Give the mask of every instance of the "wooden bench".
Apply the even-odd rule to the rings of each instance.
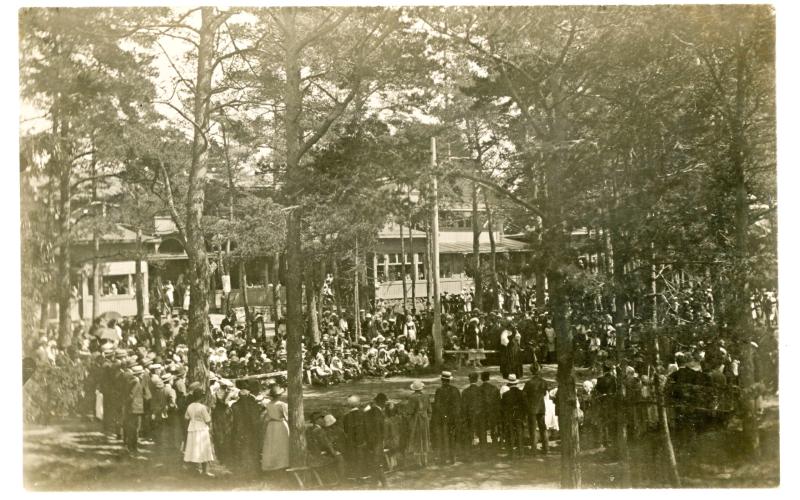
[[[306,466],[298,467],[286,469],[286,472],[292,475],[300,489],[304,490],[309,483],[309,480],[313,481],[317,487],[323,487],[324,484],[319,474],[315,468]]]
[[[481,359],[485,359],[485,355],[494,353],[498,352],[494,350],[476,349],[467,349],[465,350],[444,350],[443,352],[446,354],[451,354],[455,356],[457,365],[456,368],[461,368],[464,357],[466,357],[468,361],[478,361]],[[484,355],[482,357],[478,357],[478,354]]]

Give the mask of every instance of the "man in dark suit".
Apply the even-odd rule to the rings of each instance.
[[[441,375],[441,385],[435,392],[432,416],[432,422],[436,429],[436,435],[440,459],[442,464],[455,462],[455,448],[457,440],[457,433],[461,407],[461,395],[457,388],[451,385],[452,375],[450,371],[443,371]]]
[[[481,374],[482,384],[479,386],[482,403],[483,412],[482,417],[482,425],[480,431],[481,441],[482,445],[486,443],[486,436],[488,432],[491,437],[493,445],[497,445],[500,441],[499,436],[500,408],[500,394],[499,389],[490,383],[490,373],[484,370]]]
[[[483,402],[480,388],[477,384],[478,378],[478,372],[471,372],[469,376],[470,385],[462,391],[461,395],[462,407],[462,413],[464,429],[464,440],[467,450],[471,450],[473,445],[474,438],[477,434],[480,445],[483,450],[486,441],[485,433],[481,433],[482,422],[483,418]]]
[[[691,407],[695,402],[698,386],[706,385],[706,378],[702,372],[696,371],[687,366],[688,357],[680,352],[675,354],[675,359],[678,369],[668,377],[666,392],[670,401],[674,408],[676,444],[680,446],[685,446],[691,438],[696,429],[698,414]]]
[[[384,408],[388,400],[387,396],[383,393],[379,393],[374,399],[365,415],[366,447],[366,453],[367,467],[371,476],[378,481],[381,487],[386,487],[387,485],[383,464],[384,462],[384,455],[385,413]]]
[[[501,403],[503,418],[507,425],[507,443],[509,452],[512,458],[515,456],[522,457],[524,451],[523,444],[524,423],[526,414],[526,407],[524,394],[518,386],[519,381],[514,373],[509,374],[507,386],[510,388],[502,395]]]
[[[616,436],[616,422],[615,401],[617,385],[616,379],[613,374],[614,370],[614,366],[607,362],[604,366],[604,374],[598,378],[595,388],[595,392],[597,396],[600,418],[600,437],[602,445],[606,448],[610,447],[612,440],[612,436]]]
[[[344,434],[344,443],[343,452],[347,465],[347,473],[348,477],[356,478],[361,476],[363,472],[364,456],[366,449],[366,439],[365,414],[360,407],[360,399],[356,395],[352,395],[347,398],[347,404],[350,409],[341,418],[341,423]]]
[[[546,454],[549,450],[549,440],[544,418],[545,414],[545,404],[544,399],[548,390],[547,382],[542,378],[538,364],[534,363],[530,367],[532,378],[526,382],[523,389],[523,393],[525,397],[528,426],[530,437],[531,449],[534,453],[537,449],[536,442],[536,428],[538,427],[540,439],[542,444],[541,451]]]

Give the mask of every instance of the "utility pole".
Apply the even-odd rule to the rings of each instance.
[[[434,344],[435,365],[440,367],[443,361],[442,354],[441,309],[440,296],[439,263],[439,235],[438,206],[438,182],[435,170],[437,165],[436,146],[436,137],[431,137],[431,160],[432,182],[432,214],[431,229],[432,253],[431,272],[433,279],[433,292],[434,308],[432,332]]]

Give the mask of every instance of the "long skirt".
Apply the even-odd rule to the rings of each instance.
[[[262,452],[262,471],[268,471],[285,469],[289,467],[289,429],[286,420],[270,420],[266,427]]]
[[[186,444],[184,454],[184,461],[192,463],[204,463],[214,461],[214,453],[210,433],[208,428],[192,430],[187,432]]]
[[[422,414],[418,413],[410,418],[408,431],[406,452],[415,465],[422,466],[427,465],[427,460],[430,449],[429,419]]]

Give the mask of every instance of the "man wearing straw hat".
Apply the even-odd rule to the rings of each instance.
[[[524,421],[526,413],[524,396],[522,391],[518,386],[519,382],[516,375],[512,373],[508,375],[507,383],[508,389],[502,396],[501,401],[503,414],[507,424],[507,444],[510,456],[513,458],[514,456],[521,457],[524,451],[523,444]]]

